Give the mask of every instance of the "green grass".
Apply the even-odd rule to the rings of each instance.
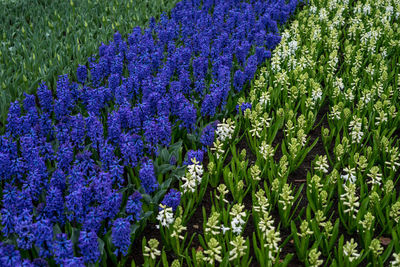
[[[10,102],[20,98],[24,92],[31,93],[35,92],[39,82],[44,81],[54,89],[57,77],[62,74],[69,74],[74,76],[78,64],[84,64],[91,55],[96,53],[101,42],[107,43],[113,39],[113,34],[118,30],[125,38],[135,26],[145,26],[152,16],[157,18],[163,12],[171,10],[178,0],[87,0],[77,1],[53,0],[7,1],[1,0],[0,5],[0,124],[5,122]]]

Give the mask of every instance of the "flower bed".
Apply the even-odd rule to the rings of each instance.
[[[180,231],[181,239],[161,233],[160,239],[169,236],[161,249],[174,252],[180,264],[184,262],[191,266],[213,266],[219,264],[223,266],[286,266],[290,264],[301,266],[400,266],[400,223],[399,168],[400,164],[399,141],[399,77],[400,33],[398,23],[400,16],[400,1],[387,1],[315,0],[305,7],[282,34],[282,40],[252,85],[249,94],[237,101],[237,111],[215,127],[216,139],[208,151],[202,179],[208,187],[203,184],[194,192],[182,190],[182,215],[177,216],[186,229]],[[193,168],[187,171],[187,179],[199,175],[191,170],[202,165],[193,161]],[[161,230],[172,234],[183,228],[172,225]],[[145,255],[145,262],[155,261]],[[186,183],[181,182],[181,188],[186,189]]]
[[[109,44],[100,46],[98,56],[89,59],[89,66],[82,65],[77,68],[77,82],[64,75],[59,77],[55,95],[43,82],[35,95],[25,95],[22,105],[17,101],[12,103],[8,115],[5,135],[0,137],[0,173],[2,188],[1,230],[3,235],[0,251],[2,265],[35,264],[45,261],[52,265],[78,266],[85,264],[124,264],[131,249],[130,244],[146,225],[147,220],[158,220],[168,226],[180,202],[181,192],[171,189],[185,172],[182,162],[182,149],[197,148],[212,141],[213,130],[206,124],[224,113],[235,109],[235,96],[253,78],[258,66],[267,59],[280,40],[278,25],[284,23],[297,6],[297,1],[255,2],[231,1],[181,1],[171,12],[171,17],[163,15],[158,23],[151,19],[148,29],[135,28],[125,42],[118,32]],[[202,152],[194,152],[185,159],[185,164],[191,166]],[[227,138],[227,134],[217,129],[216,133],[222,141]],[[201,171],[197,168],[191,171],[201,177]]]

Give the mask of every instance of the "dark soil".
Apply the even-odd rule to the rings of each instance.
[[[158,239],[156,240],[161,240],[161,236],[160,232],[157,228],[155,223],[148,223],[144,229],[144,230],[134,241],[134,242],[131,247],[132,247],[132,251],[128,258],[126,262],[126,267],[131,266],[131,262],[133,259],[135,263],[137,266],[141,266],[145,263],[144,262],[142,247],[142,243],[143,237],[147,237],[146,238],[147,241],[153,238]],[[170,256],[172,254],[166,254]],[[171,261],[173,260],[172,258]]]

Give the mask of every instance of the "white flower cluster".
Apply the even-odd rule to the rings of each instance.
[[[151,239],[148,241],[148,245],[145,245],[144,247],[144,251],[143,256],[148,257],[149,257],[153,260],[157,259],[155,258],[161,255],[161,251],[159,250],[158,249],[159,241],[155,239]]]
[[[279,243],[281,241],[280,232],[273,227],[274,221],[267,211],[265,212],[258,225],[258,227],[262,234],[263,238],[265,242],[264,247],[269,249],[268,250],[268,256],[269,260],[274,260],[275,256],[280,252]]]
[[[343,185],[345,192],[345,193],[340,196],[340,200],[344,203],[342,204],[348,208],[344,210],[344,213],[350,213],[355,220],[360,204],[358,200],[359,198],[356,194],[356,185],[352,183],[351,183],[347,186],[348,185]]]
[[[216,157],[218,158],[225,152],[223,148],[223,145],[226,140],[231,140],[233,134],[235,130],[235,126],[234,121],[233,122],[230,118],[228,119],[224,119],[223,122],[218,124],[215,132],[216,134],[216,140],[213,144],[213,146],[211,150],[216,152]]]
[[[268,210],[269,210],[270,205],[265,195],[265,191],[261,189],[255,194],[256,200],[254,207],[254,212],[260,217],[259,221],[257,225],[264,240],[264,247],[268,249],[268,260],[272,262],[274,261],[276,256],[280,250],[279,245],[280,240],[281,242],[280,233],[274,226],[274,221],[270,215]]]
[[[181,185],[183,193],[185,193],[189,191],[194,192],[195,192],[197,186],[201,183],[202,177],[204,170],[202,164],[199,162],[198,162],[195,158],[191,159],[192,164],[188,165],[186,175],[185,177],[182,177],[182,181],[185,183]]]
[[[353,262],[354,260],[358,259],[360,255],[357,251],[356,249],[357,247],[357,242],[354,242],[354,240],[352,237],[351,240],[346,242],[346,243],[343,247],[343,251],[345,256],[348,258],[349,262]]]
[[[174,222],[173,211],[171,207],[167,207],[166,205],[160,204],[159,207],[161,208],[156,218],[161,224],[162,226],[167,227],[168,227]]]
[[[278,202],[281,204],[282,204],[282,208],[284,211],[291,207],[292,206],[294,197],[292,195],[292,190],[289,185],[285,183],[280,194],[280,198]]]
[[[357,178],[355,174],[356,174],[356,172],[355,168],[354,168],[347,167],[342,170],[347,174],[341,175],[342,179],[346,182],[349,181],[351,183],[355,183]]]
[[[222,261],[221,252],[222,248],[219,243],[215,238],[211,238],[208,242],[208,249],[204,251],[204,254],[206,254],[205,260],[208,261],[209,264],[214,265],[215,265],[215,262],[220,262]]]
[[[261,144],[259,149],[260,153],[264,159],[264,160],[268,160],[270,158],[274,156],[274,148],[265,141],[262,141],[262,144]]]
[[[245,245],[245,241],[243,237],[241,236],[236,236],[230,243],[233,247],[233,248],[229,253],[230,258],[228,259],[231,261],[244,256],[247,249],[247,246]]]
[[[327,156],[325,155],[322,156],[318,155],[317,158],[316,163],[315,170],[318,170],[324,173],[328,173],[329,166]]]
[[[242,232],[244,224],[245,224],[244,218],[246,217],[246,212],[242,210],[244,210],[244,205],[242,204],[235,204],[229,214],[231,215],[231,226],[232,232],[239,235]]]
[[[355,116],[351,122],[350,121],[349,128],[350,134],[352,139],[352,143],[360,143],[364,134],[362,131],[362,122],[361,118],[356,117]]]
[[[217,140],[221,141],[219,142],[224,142],[231,139],[233,134],[235,130],[235,126],[233,121],[230,119],[224,119],[223,122],[218,124],[215,132],[217,136]]]

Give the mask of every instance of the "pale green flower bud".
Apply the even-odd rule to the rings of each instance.
[[[180,239],[183,240],[184,238],[185,237],[180,234],[184,231],[187,230],[187,227],[183,226],[182,223],[182,219],[181,217],[177,217],[174,222],[172,226],[173,231],[172,229],[171,237],[175,237]]]
[[[279,203],[283,205],[282,209],[285,210],[292,205],[292,202],[294,198],[292,195],[292,191],[289,185],[285,183],[282,189],[282,193],[281,191]]]
[[[172,262],[171,267],[180,267],[181,265],[178,259],[176,259]]]
[[[244,118],[249,119],[250,119],[252,113],[250,109],[246,109],[243,114],[244,114]]]
[[[398,201],[392,205],[390,212],[390,217],[397,223],[399,223],[400,219],[400,201]]]
[[[327,237],[333,236],[332,235],[333,226],[332,223],[330,221],[328,221],[324,223],[324,231]]]
[[[339,171],[337,169],[333,169],[331,173],[329,175],[329,179],[330,177],[329,182],[331,184],[336,184],[336,183],[338,180],[340,176]]]
[[[207,167],[209,172],[211,175],[214,174],[215,168],[215,163],[211,161],[212,162],[209,162]]]
[[[384,186],[385,190],[385,192],[392,192],[394,188],[394,185],[392,180],[388,180],[385,184]]]
[[[382,254],[383,250],[383,248],[379,240],[377,239],[373,239],[370,244],[369,248],[372,252],[375,258],[376,257],[377,257]]]
[[[364,171],[368,165],[368,161],[366,157],[363,155],[362,154],[356,162],[358,166],[361,171]]]
[[[322,190],[319,195],[319,199],[321,203],[323,208],[325,208],[327,205],[328,194],[327,191],[323,190]]]
[[[279,117],[283,117],[285,113],[283,108],[279,108],[277,112],[277,116]]]
[[[268,212],[269,204],[268,199],[266,198],[264,190],[260,189],[260,190],[256,192],[255,196],[257,200],[254,206],[253,206],[255,211],[264,213]]]
[[[322,127],[322,136],[325,138],[329,137],[330,132],[328,128],[326,128]]]
[[[295,138],[291,138],[289,144],[289,151],[291,155],[292,158],[295,158],[296,157],[299,150],[299,144],[297,139]]]
[[[210,217],[208,218],[205,229],[205,233],[210,235],[214,236],[220,233],[219,221],[220,217],[220,213],[216,212],[212,212]]]
[[[371,155],[373,150],[371,146],[368,146],[366,150],[367,156],[367,158],[370,158]]]
[[[148,246],[146,246],[145,245],[143,254],[145,257],[149,257],[153,260],[155,260],[157,256],[160,256],[161,254],[161,253],[158,249],[159,241],[155,239],[150,239],[148,242]]]
[[[238,203],[234,205],[231,210],[229,214],[233,217],[240,216],[242,217],[245,216],[245,212],[243,212],[244,208],[245,208],[243,204]]]
[[[237,184],[236,189],[238,190],[236,191],[240,191],[244,188],[244,184],[243,180],[240,180]]]
[[[280,186],[280,182],[279,179],[275,178],[272,183],[271,187],[272,187],[271,189],[276,192],[277,191],[278,191]]]
[[[346,119],[348,119],[352,114],[351,110],[349,108],[345,108],[343,111],[344,117]]]
[[[315,249],[311,249],[308,256],[308,259],[310,266],[314,267],[321,266],[323,264],[323,260],[319,260],[319,258],[321,254],[322,253],[318,251],[317,248],[313,248]]]
[[[196,253],[196,261],[198,265],[200,265],[205,261],[205,257],[203,251],[201,250],[197,250]]]
[[[338,161],[340,161],[344,153],[345,152],[342,144],[338,144],[334,149],[334,152],[336,157]]]
[[[309,236],[307,235],[312,235],[313,233],[309,227],[308,221],[307,220],[303,220],[300,226],[300,231],[301,231],[299,235],[299,236],[303,238]]]
[[[379,194],[375,191],[374,191],[370,194],[369,198],[370,197],[371,204],[374,206],[375,206],[379,207],[380,203],[380,198]]]
[[[283,155],[280,160],[279,164],[280,170],[280,176],[282,176],[286,173],[288,169],[288,165],[289,163],[286,155]]]
[[[367,176],[371,178],[371,180],[366,183],[368,183],[374,185],[380,185],[381,183],[382,178],[382,174],[381,174],[378,166],[373,166],[370,170]]]
[[[247,153],[246,149],[242,149],[240,153],[239,158],[240,161],[244,161],[246,158],[246,151]]]
[[[258,165],[252,165],[254,166],[250,167],[250,175],[253,180],[257,181],[261,180],[261,176],[260,178],[261,171]]]
[[[240,161],[240,166],[242,170],[246,170],[248,165],[248,162],[244,161],[242,161],[241,163]]]
[[[366,230],[370,230],[372,228],[375,218],[372,214],[371,212],[367,212],[364,217],[364,221],[363,219],[360,223],[363,227]]]
[[[219,243],[216,239],[212,237],[209,241],[208,244],[208,249],[204,251],[204,255],[205,254],[208,256],[204,258],[209,264],[214,265],[216,261],[219,262],[221,262],[222,261],[221,252],[222,249]]]
[[[315,215],[315,219],[318,224],[323,227],[324,226],[324,222],[326,219],[326,218],[323,211],[322,210],[318,210]]]

